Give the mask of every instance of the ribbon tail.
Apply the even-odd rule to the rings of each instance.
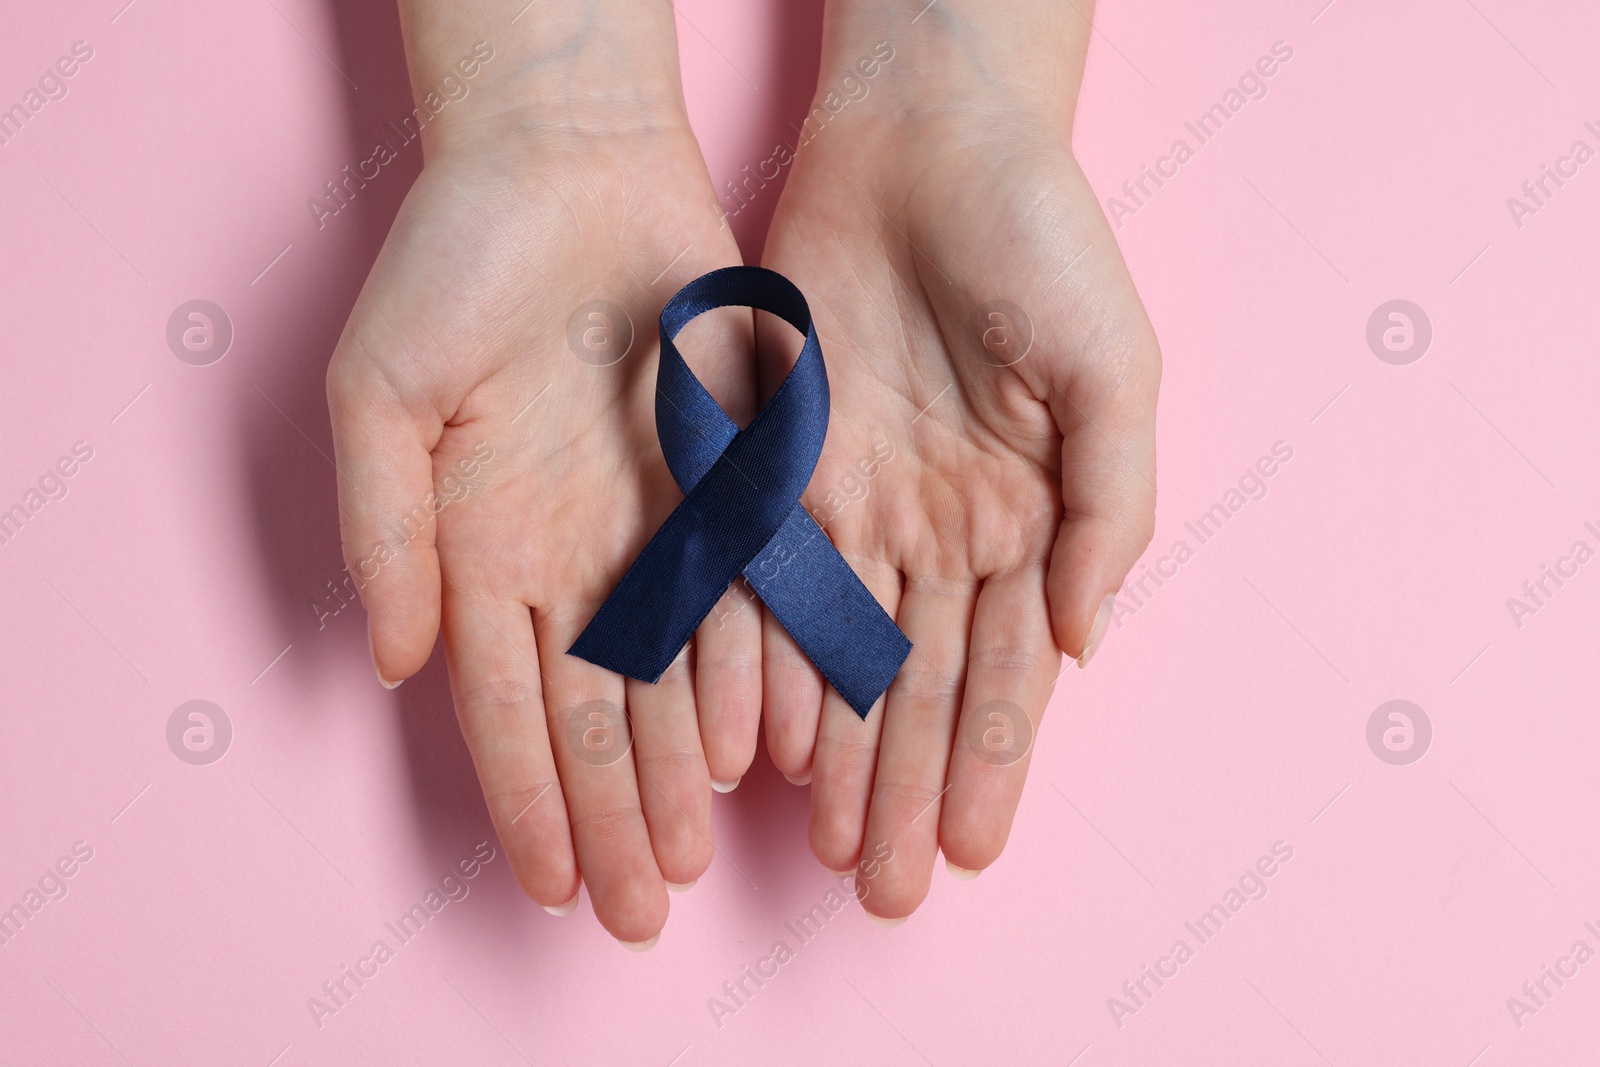
[[[800,648],[863,720],[887,689],[913,647],[808,513],[798,505],[772,540],[743,572],[754,590]]]

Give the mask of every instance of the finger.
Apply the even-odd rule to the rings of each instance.
[[[577,896],[579,880],[566,807],[548,735],[531,615],[526,604],[482,594],[469,595],[447,583],[443,599],[443,618],[447,659],[457,717],[481,783],[489,813],[520,885],[532,899],[557,913]]]
[[[803,785],[811,781],[818,729],[824,698],[824,682],[820,673],[774,616],[762,610],[762,715],[764,719],[768,753],[774,764],[792,784]]]
[[[838,697],[774,615],[762,610],[762,716],[765,721],[768,753],[775,765],[792,784],[803,785],[813,781],[813,761],[825,692]],[[792,371],[805,339],[792,325],[773,314],[759,311],[755,316],[756,368],[762,397],[770,397]]]
[[[962,715],[953,748],[939,828],[939,841],[952,874],[969,879],[994,862],[1004,847],[1019,801],[1039,724],[1061,668],[1061,655],[1052,635],[1042,570],[1030,568],[991,577],[984,584],[977,603],[968,657]]]
[[[703,750],[687,651],[681,653],[655,685],[628,679],[625,687],[634,740],[633,760],[637,771],[640,798],[657,867],[669,886],[681,889],[693,884],[707,870],[713,856],[711,818],[711,783]]]
[[[331,359],[326,382],[335,449],[342,548],[347,569],[354,576],[368,617],[369,640],[375,669],[384,687],[393,688],[421,668],[432,652],[440,621],[440,578],[435,543],[435,502],[431,453],[443,430],[432,406],[406,396],[390,377],[365,358],[357,333],[347,329]]]
[[[812,797],[809,838],[812,851],[829,871],[846,872],[854,868],[861,856],[862,842],[884,717],[884,698],[878,700],[863,721],[831,685],[824,691],[813,762]],[[896,616],[901,596],[901,575],[888,565],[848,562],[890,617]]]
[[[579,868],[601,925],[626,945],[641,949],[652,944],[666,921],[668,903],[663,878],[656,864],[638,790],[632,750],[634,740],[625,707],[625,689],[622,677],[567,654],[581,627],[599,605],[588,604],[561,612],[535,610],[535,628],[540,665],[544,676],[547,721],[567,804]]]
[[[861,901],[869,914],[894,920],[908,916],[926,897],[937,852],[940,811],[968,659],[968,647],[978,589],[977,580],[927,577],[908,580],[896,620],[914,647],[889,692],[857,883],[867,887]]]
[[[762,697],[761,650],[762,634],[760,605],[741,578],[725,593],[710,616],[700,626],[695,636],[693,703],[698,709],[700,735],[711,778],[719,792],[732,791],[754,760]]]
[[[1060,648],[1086,666],[1105,633],[1113,611],[1112,598],[1152,537],[1156,494],[1155,421],[1161,359],[1154,334],[1124,275],[1130,309],[1124,314],[1125,325],[1106,328],[1094,334],[1093,351],[1079,354],[1076,362],[1091,368],[1071,382],[1051,386],[1050,408],[1062,433],[1062,497],[1064,517],[1051,555],[1048,589],[1054,636]]]
[[[761,706],[760,609],[742,580],[729,589],[696,632],[693,649],[693,686],[705,759],[718,791],[727,792],[734,788],[753,762]],[[675,340],[719,405],[736,424],[746,425],[757,411],[757,389],[753,371],[754,313],[747,307],[733,306],[711,310],[690,322]],[[691,269],[679,285],[701,273]],[[693,262],[675,270],[693,268]]]

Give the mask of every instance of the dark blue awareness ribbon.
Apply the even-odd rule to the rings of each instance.
[[[849,705],[864,719],[891,682],[911,650],[909,642],[799,502],[820,457],[829,418],[829,388],[821,349],[804,296],[786,277],[767,269],[741,266],[716,270],[689,283],[667,303],[660,317],[660,357],[656,409],[658,435],[669,469],[685,497],[650,540],[568,653],[625,676],[654,684],[663,674],[741,572],[762,601]],[[754,420],[741,431],[695,377],[673,342],[686,323],[705,312],[727,306],[749,306],[780,316],[806,337],[794,368]]]

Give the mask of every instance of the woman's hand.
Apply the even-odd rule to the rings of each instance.
[[[566,650],[678,498],[654,431],[656,321],[664,301],[689,279],[739,260],[736,244],[708,210],[710,183],[679,96],[671,17],[619,16],[613,28],[595,24],[596,4],[582,17],[534,8],[516,29],[533,37],[502,45],[470,96],[450,107],[426,144],[427,158],[351,315],[328,372],[346,560],[361,580],[377,671],[392,686],[422,667],[442,625],[457,713],[497,830],[525,892],[558,915],[575,902],[581,876],[604,928],[630,946],[654,941],[667,917],[666,884],[693,883],[712,859],[710,785],[742,776],[753,754],[759,707],[759,615],[706,626],[693,673],[686,652],[657,686],[632,682],[568,655]],[[749,313],[732,312],[703,319],[703,375],[730,413],[745,418],[752,403]],[[458,12],[413,3],[405,25],[419,100],[437,74],[426,56],[462,53],[473,38],[452,32]],[[595,86],[637,36],[641,57],[613,75],[627,83],[605,93]],[[544,90],[565,85],[557,103]]]
[[[961,877],[984,869],[1001,853],[1020,795],[1032,739],[1067,654],[1086,664],[1110,617],[1107,601],[1151,537],[1155,491],[1154,416],[1161,361],[1156,340],[1105,220],[1070,150],[1071,99],[1004,92],[985,71],[968,72],[983,36],[969,25],[955,44],[933,13],[915,25],[830,11],[830,37],[818,94],[868,91],[823,124],[810,123],[767,241],[764,263],[793,279],[808,296],[828,363],[834,408],[826,447],[805,503],[915,647],[886,697],[864,723],[820,680],[784,632],[767,619],[763,656],[767,745],[780,771],[813,784],[810,845],[825,866],[869,882],[864,906],[883,919],[907,916],[926,895],[937,849]],[[787,367],[787,337],[759,330],[769,380]],[[870,83],[851,65],[880,39],[895,51]]]

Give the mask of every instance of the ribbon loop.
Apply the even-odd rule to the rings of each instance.
[[[656,682],[740,573],[811,661],[863,719],[897,673],[912,647],[799,502],[820,456],[828,422],[829,390],[822,353],[803,294],[781,274],[757,267],[730,267],[702,276],[675,294],[662,311],[656,409],[658,433],[669,470],[686,497],[651,539],[568,653],[640,681]],[[752,422],[742,431],[722,410],[683,360],[673,341],[687,323],[704,312],[727,306],[750,306],[781,316],[806,337],[794,368]]]

